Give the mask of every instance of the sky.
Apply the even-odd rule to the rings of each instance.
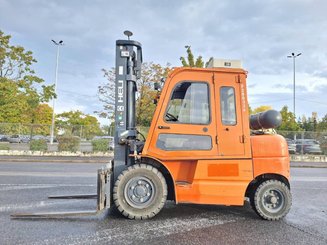
[[[285,104],[293,112],[293,61],[286,57],[292,53],[303,53],[296,60],[296,117],[310,117],[316,111],[319,119],[327,115],[327,0],[218,0],[157,1],[145,0],[119,1],[103,0],[0,0],[0,30],[12,36],[12,44],[20,45],[31,51],[38,62],[33,67],[38,75],[49,85],[54,83],[56,54],[56,47],[50,40],[63,40],[65,45],[61,47],[60,52],[57,91],[58,96],[55,109],[56,113],[72,110],[80,110],[85,113],[94,115],[94,111],[101,110],[102,106],[97,97],[97,88],[107,82],[101,69],[115,67],[115,40],[124,39],[123,30],[131,30],[134,34],[133,39],[143,43],[143,60],[164,65],[168,62],[175,67],[180,66],[180,56],[185,56],[185,45],[190,45],[195,56],[200,55],[207,61],[210,57],[242,60],[243,66],[248,72],[248,100],[252,108],[268,104],[279,111]],[[101,124],[108,124],[107,120],[101,119]]]

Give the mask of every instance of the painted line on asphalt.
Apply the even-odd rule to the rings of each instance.
[[[75,184],[0,184],[0,191],[9,191],[16,190],[35,189],[54,188],[63,187],[95,187],[96,185]]]
[[[327,181],[327,177],[312,176],[308,177],[303,176],[301,177],[291,177],[291,182],[325,182]]]
[[[0,212],[4,212],[22,210],[38,208],[43,207],[59,205],[67,205],[78,202],[81,202],[81,200],[66,200],[64,201],[43,201],[30,203],[20,204],[10,204],[2,206],[0,206]]]
[[[135,243],[141,243],[147,240],[161,237],[179,233],[192,231],[194,230],[207,228],[209,227],[222,225],[230,223],[234,223],[240,220],[244,220],[245,218],[235,216],[230,214],[226,215],[222,215],[221,213],[210,212],[189,216],[186,218],[171,218],[164,220],[147,220],[141,223],[125,226],[107,229],[86,235],[72,235],[55,239],[44,240],[41,242],[33,244],[73,244],[71,245],[80,244],[95,244],[104,242],[108,244],[112,242],[118,242],[122,244],[130,244],[132,240]]]
[[[96,177],[96,173],[82,172],[72,172],[68,173],[62,172],[18,172],[6,171],[2,171],[1,173],[0,171],[0,176],[22,176],[27,177],[25,176],[32,177]]]
[[[306,190],[326,190],[326,188],[324,187],[319,188],[317,187],[318,188],[312,187],[313,188],[309,187],[295,187],[291,186],[291,189]]]

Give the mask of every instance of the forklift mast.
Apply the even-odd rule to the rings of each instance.
[[[134,164],[135,159],[128,156],[133,152],[137,135],[135,111],[136,97],[137,86],[136,84],[137,80],[141,78],[142,54],[142,50],[141,43],[131,40],[116,40],[116,63],[115,98],[115,115],[114,160],[113,168],[115,177],[125,168],[133,164]]]

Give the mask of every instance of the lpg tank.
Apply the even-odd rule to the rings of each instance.
[[[268,129],[275,128],[281,125],[282,119],[281,113],[275,110],[267,110],[267,111],[256,114],[250,116],[250,128],[253,130]]]

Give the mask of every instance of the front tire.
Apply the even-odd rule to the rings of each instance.
[[[137,164],[130,167],[119,175],[117,180],[113,189],[113,197],[115,205],[121,214],[130,219],[146,219],[151,218],[158,214],[165,204],[167,197],[167,185],[164,177],[160,171],[152,166],[145,164]]]
[[[290,209],[292,204],[292,198],[289,187],[281,181],[275,180],[266,180],[259,185],[255,190],[254,195],[252,195],[251,205],[255,212],[262,218],[266,220],[278,220],[286,216]]]

